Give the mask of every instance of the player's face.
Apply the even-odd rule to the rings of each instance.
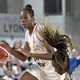
[[[31,25],[32,27],[33,19],[30,14],[25,11],[21,11],[20,16],[21,25],[25,28],[30,29]]]

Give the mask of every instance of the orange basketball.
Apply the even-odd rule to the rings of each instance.
[[[5,44],[0,44],[0,62],[5,61],[7,60],[10,54],[9,55],[10,51],[7,45]]]

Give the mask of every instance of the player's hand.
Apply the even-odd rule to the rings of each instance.
[[[26,56],[29,57],[31,57],[31,54],[25,50],[23,49],[19,50],[17,50]]]

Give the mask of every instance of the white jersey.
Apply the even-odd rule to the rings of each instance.
[[[37,24],[35,25],[34,29],[31,35],[29,35],[29,31],[27,30],[25,34],[25,41],[27,41],[28,42],[31,49],[31,51],[30,51],[31,53],[38,53],[38,54],[45,53],[48,51],[46,49],[43,43],[42,43],[43,38],[39,36],[37,36],[37,32],[40,27],[43,27],[40,24]],[[38,70],[41,70],[41,72],[38,71],[38,72],[35,73],[33,69],[33,75],[38,78],[39,80],[56,80],[56,73],[54,67],[52,66],[52,61],[51,60],[42,60],[40,59],[39,62],[45,64],[41,67]],[[42,79],[42,78],[40,78],[40,75],[43,73],[44,73],[46,76],[45,75],[46,79],[44,78]],[[34,61],[34,59],[32,59],[32,63],[35,64],[38,62]],[[38,72],[41,73],[39,76]],[[37,69],[36,66],[35,67],[34,69]],[[32,74],[32,72],[29,71]],[[36,72],[37,70],[35,70]],[[39,67],[39,66],[38,67]],[[36,73],[37,73],[37,74]],[[41,77],[42,77],[42,76]]]

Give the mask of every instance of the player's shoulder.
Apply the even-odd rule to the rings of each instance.
[[[41,23],[37,23],[35,26],[35,31],[39,31],[43,29],[44,27],[45,26]]]

